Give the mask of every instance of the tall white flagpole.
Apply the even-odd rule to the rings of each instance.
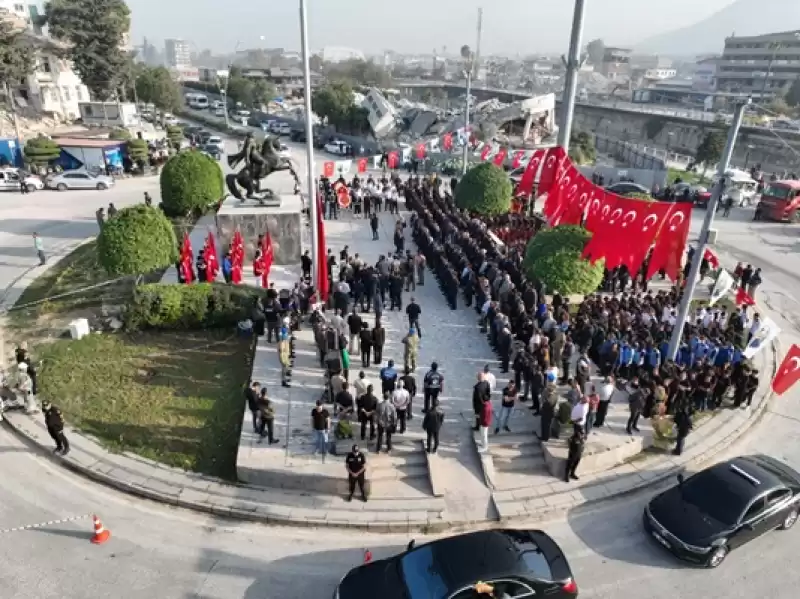
[[[315,165],[313,139],[313,123],[312,112],[310,54],[308,36],[307,10],[305,0],[299,0],[299,7],[301,35],[301,44],[304,78],[305,114],[307,171],[308,201],[311,236],[312,270],[312,284],[317,287],[319,268],[326,268],[326,265],[319,264],[318,237],[318,223],[317,186],[315,180]]]

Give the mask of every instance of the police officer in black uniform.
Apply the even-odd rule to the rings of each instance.
[[[585,441],[582,427],[575,423],[572,436],[568,439],[568,453],[565,470],[564,479],[566,483],[571,480],[578,480],[576,473],[577,468],[581,460]]]
[[[348,475],[349,493],[347,501],[352,500],[356,485],[358,485],[361,495],[362,501],[366,502],[367,498],[365,490],[366,457],[359,449],[358,445],[354,444],[351,451],[346,455],[345,462]]]

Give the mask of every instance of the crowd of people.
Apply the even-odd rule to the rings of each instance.
[[[521,266],[521,252],[516,247],[505,247],[492,241],[487,223],[458,211],[451,196],[424,182],[405,189],[407,206],[417,214],[413,235],[440,280],[450,305],[456,305],[454,279],[467,306],[475,305],[481,327],[499,357],[503,373],[512,368],[520,402],[531,402],[530,409],[541,417],[540,439],[546,441],[558,432],[559,382],[568,386],[566,397],[577,433],[570,440],[571,454],[579,455],[592,428],[604,426],[608,404],[617,393],[628,402],[629,417],[626,428],[629,434],[637,433],[640,416],[673,415],[679,454],[696,412],[718,408],[730,394],[736,407],[748,407],[758,386],[758,373],[743,357],[742,350],[749,336],[760,327],[760,316],[746,307],[735,310],[699,308],[686,328],[675,361],[666,358],[680,298],[679,288],[654,292],[639,288],[628,291],[626,277],[607,272],[616,296],[591,295],[574,305],[554,289],[549,304],[541,286],[527,280]],[[485,394],[479,381],[473,401],[478,428],[483,418]],[[591,375],[599,374],[604,382],[594,385]]]

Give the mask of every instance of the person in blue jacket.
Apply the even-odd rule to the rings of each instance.
[[[691,360],[692,353],[689,344],[685,343],[680,346],[676,358],[677,363],[681,366],[685,367],[689,365]]]
[[[725,346],[719,348],[714,359],[714,366],[721,368],[728,364],[732,362],[735,349],[732,343],[728,342]]]
[[[630,377],[631,364],[632,364],[634,355],[633,348],[629,345],[627,341],[623,341],[620,347],[618,359],[618,365],[616,374],[623,379],[629,379]]]

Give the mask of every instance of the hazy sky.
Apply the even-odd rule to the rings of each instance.
[[[308,0],[311,51],[327,46],[344,46],[358,48],[369,54],[391,49],[401,52],[429,52],[446,46],[449,54],[464,44],[474,45],[478,6],[484,6],[482,54],[498,53],[511,55],[544,52],[565,52],[568,44],[573,4],[572,0]],[[127,0],[132,12],[132,36],[135,44],[140,44],[144,35],[159,43],[165,38],[174,37],[191,41],[200,49],[209,48],[217,52],[231,52],[240,39],[243,47],[280,47],[299,50],[298,0]],[[632,44],[652,35],[693,23],[729,4],[732,0],[588,0],[584,41],[601,36],[609,46]]]

